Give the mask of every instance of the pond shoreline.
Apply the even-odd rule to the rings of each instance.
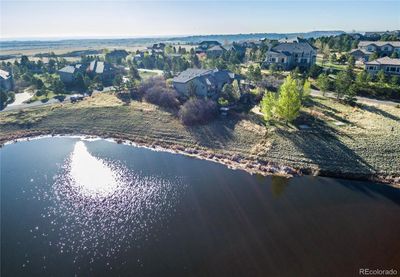
[[[290,178],[290,177],[307,175],[365,181],[375,182],[389,185],[396,188],[400,188],[400,177],[392,176],[383,176],[374,174],[346,173],[338,171],[317,170],[310,168],[295,168],[271,162],[266,162],[257,160],[253,160],[237,155],[231,155],[223,153],[216,153],[211,149],[186,148],[178,144],[170,144],[159,141],[146,141],[141,138],[133,138],[127,135],[106,133],[102,132],[91,131],[83,133],[79,132],[44,130],[23,130],[12,133],[0,137],[0,147],[6,144],[14,143],[23,140],[35,139],[45,137],[63,136],[68,137],[80,137],[84,139],[91,139],[96,138],[114,141],[119,144],[123,144],[146,148],[156,151],[160,151],[183,155],[195,158],[219,163],[224,165],[231,169],[238,170],[243,170],[251,174],[259,174],[265,176],[275,175]]]

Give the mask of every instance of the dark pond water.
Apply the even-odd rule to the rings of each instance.
[[[253,176],[242,171],[231,170],[219,164],[178,155],[99,140],[92,141],[64,137],[60,138],[47,138],[7,145],[0,150],[1,172],[1,276],[244,276],[358,276],[358,268],[400,269],[400,191],[390,187],[371,183],[311,177],[286,178]]]

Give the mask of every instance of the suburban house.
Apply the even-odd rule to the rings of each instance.
[[[278,68],[285,70],[289,70],[298,67],[304,69],[308,68],[315,63],[317,53],[316,49],[307,42],[302,39],[298,38],[292,39],[285,39],[283,43],[278,43],[276,46],[270,47],[266,54],[266,57],[264,62],[264,66],[268,67],[274,63]]]
[[[350,51],[349,54],[350,55],[354,57],[356,61],[365,62],[369,60],[370,55],[374,54],[373,53],[363,49],[354,49]]]
[[[279,43],[294,43],[307,42],[307,40],[303,38],[299,37],[295,36],[297,37],[292,37],[290,38],[286,37],[278,40]]]
[[[358,49],[370,52],[375,52],[379,54],[379,56],[389,56],[394,52],[398,52],[396,53],[400,55],[400,41],[360,41],[358,47]]]
[[[12,74],[10,72],[3,70],[0,69],[0,89],[5,90],[3,91],[8,91],[13,89],[14,87],[14,82]]]
[[[166,46],[166,44],[164,43],[156,43],[149,47],[147,47],[148,50],[151,55],[156,54],[161,54],[163,53]]]
[[[202,41],[195,50],[195,53],[198,54],[206,53],[207,51],[208,50],[214,47],[219,46],[218,48],[216,48],[214,49],[218,51],[220,49],[219,47],[223,48],[222,47],[222,45],[217,41]]]
[[[220,45],[216,45],[206,50],[205,52],[207,56],[208,57],[212,58],[216,58],[222,56],[226,49]]]
[[[381,70],[383,70],[385,74],[392,75],[400,75],[400,59],[391,58],[387,57],[384,57],[368,62],[365,63],[365,67],[366,71],[372,75],[378,74],[377,73]]]
[[[60,79],[63,83],[68,84],[73,83],[76,79],[76,73],[80,72],[79,71],[83,72],[84,66],[81,64],[78,64],[74,65],[70,65],[66,66],[59,70],[58,69],[58,73],[60,77]]]
[[[124,60],[129,54],[126,50],[118,50],[116,49],[108,53],[106,53],[105,58],[108,61],[114,61],[112,62],[120,61]]]
[[[364,36],[370,39],[379,39],[381,36],[386,35],[400,36],[400,30],[395,30],[393,31],[389,31],[371,32],[365,32]]]
[[[173,86],[181,96],[190,96],[191,93],[195,93],[198,97],[204,97],[216,99],[219,93],[222,89],[225,84],[231,83],[235,80],[240,80],[240,76],[227,70],[209,69],[187,69],[179,74],[178,76],[173,79]]]
[[[103,83],[111,83],[116,73],[114,68],[112,67],[110,63],[93,60],[89,65],[88,70],[87,68],[87,73],[93,77],[98,76],[102,79]]]

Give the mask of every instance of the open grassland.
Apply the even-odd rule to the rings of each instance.
[[[63,104],[19,111],[0,113],[0,142],[21,137],[44,134],[86,134],[128,140],[147,145],[156,145],[189,153],[200,153],[202,157],[215,159],[229,164],[229,162],[242,164],[247,170],[258,169],[271,164],[289,166],[307,173],[358,178],[382,177],[400,177],[400,108],[387,106],[369,106],[349,107],[331,99],[319,98],[312,98],[309,103],[303,110],[295,126],[305,125],[302,129],[278,125],[266,127],[258,114],[233,114],[225,118],[221,117],[209,124],[203,126],[189,127],[183,126],[174,114],[147,103],[133,101],[127,106],[114,96],[109,94],[99,94],[77,104]]]

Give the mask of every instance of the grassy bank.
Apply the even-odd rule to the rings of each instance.
[[[20,137],[44,134],[86,134],[125,139],[148,145],[156,145],[212,159],[251,171],[266,173],[277,171],[283,173],[291,172],[288,166],[306,173],[364,179],[371,178],[387,179],[393,183],[400,174],[400,109],[395,107],[381,106],[362,106],[355,108],[343,105],[330,99],[313,98],[309,106],[305,108],[296,125],[307,125],[301,129],[278,126],[265,127],[258,114],[244,115],[238,114],[219,119],[207,125],[192,127],[183,126],[176,116],[153,105],[134,101],[126,106],[114,96],[107,94],[100,94],[76,104],[63,104],[20,111],[0,113],[0,142]]]

